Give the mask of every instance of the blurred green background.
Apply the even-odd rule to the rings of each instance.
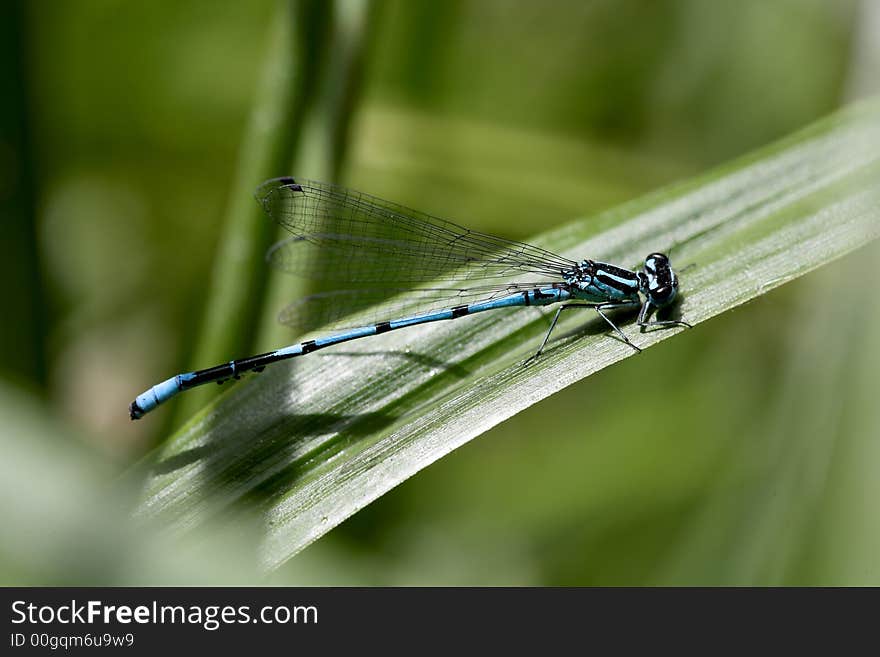
[[[733,159],[879,89],[880,3],[870,0],[603,0],[544,3],[480,0],[295,3],[292,9],[269,0],[244,3],[45,0],[2,3],[0,190],[6,311],[0,336],[0,433],[4,457],[0,466],[0,572],[4,584],[304,583],[313,584],[880,584],[879,412],[873,400],[880,355],[876,332],[880,303],[850,282],[862,278],[880,253],[874,246],[598,374],[533,407],[425,470],[340,526],[266,579],[255,571],[252,542],[239,529],[210,528],[179,541],[128,520],[138,489],[136,464],[181,421],[173,406],[140,423],[129,422],[126,405],[142,389],[194,363],[218,245],[249,118],[278,22],[292,10],[300,60],[291,63],[292,76],[313,81],[292,159],[300,176],[327,178],[486,230],[521,239]],[[324,79],[353,80],[332,139],[321,107],[336,106]]]

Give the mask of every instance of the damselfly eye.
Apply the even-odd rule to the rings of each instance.
[[[644,265],[644,270],[646,274],[652,277],[656,277],[664,271],[669,270],[669,260],[667,256],[661,253],[653,253],[646,257]]]

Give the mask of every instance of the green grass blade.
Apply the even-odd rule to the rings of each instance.
[[[42,176],[37,175],[33,154],[33,110],[28,82],[29,44],[25,36],[30,28],[27,19],[28,9],[23,3],[5,3],[0,10],[0,93],[5,100],[0,111],[3,169],[0,197],[0,238],[4,245],[16,245],[6,250],[0,262],[0,279],[16,283],[8,286],[4,294],[4,312],[15,321],[5,321],[0,324],[0,374],[13,377],[40,387],[46,387],[47,367],[44,341],[47,331],[46,291],[41,270],[37,215],[38,185],[44,184]]]
[[[331,12],[328,5],[322,5],[329,17],[324,47],[327,52],[327,63],[322,69],[314,90],[314,108],[304,117],[303,138],[294,162],[294,173],[306,171],[318,179],[337,183],[348,154],[350,126],[361,97],[363,73],[369,54],[378,14],[377,4],[363,0],[336,1]],[[266,292],[265,310],[257,335],[255,352],[271,350],[277,344],[289,339],[289,331],[277,322],[277,312],[293,299],[304,296],[311,292],[313,283],[287,275],[276,270],[270,274]],[[289,236],[283,228],[276,226],[276,236],[279,240]]]
[[[547,329],[547,317],[534,310],[493,313],[371,338],[274,367],[236,387],[180,430],[156,456],[139,512],[144,517],[160,516],[180,530],[236,508],[260,512],[266,522],[260,561],[265,568],[274,568],[359,509],[436,460],[518,412],[610,364],[633,355],[629,348],[607,335],[606,326],[592,315],[567,317],[542,359],[530,368],[520,366]],[[691,181],[655,193],[592,218],[577,221],[532,241],[570,256],[598,258],[634,267],[650,251],[671,249],[676,265],[695,264],[682,277],[681,315],[696,324],[742,304],[851,251],[880,236],[880,104],[875,102],[853,107],[767,148]],[[647,347],[686,331],[666,330],[640,334],[629,319],[623,329],[639,346]]]
[[[217,251],[210,289],[200,333],[192,359],[193,369],[229,359],[229,353],[248,353],[253,347],[257,319],[260,315],[267,273],[264,263],[265,252],[276,237],[276,227],[267,220],[253,198],[253,190],[263,180],[289,171],[292,158],[303,133],[302,126],[311,106],[310,100],[318,69],[311,55],[322,48],[324,9],[314,3],[279,0],[271,28],[267,58],[257,98],[245,133]],[[206,404],[217,391],[205,387],[180,400],[176,409],[177,426]]]

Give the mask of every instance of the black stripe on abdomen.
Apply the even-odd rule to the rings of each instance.
[[[187,389],[212,381],[222,380],[230,377],[235,374],[235,367],[230,363],[224,363],[224,364],[201,370],[196,371],[190,379],[182,381],[180,385],[181,389]]]

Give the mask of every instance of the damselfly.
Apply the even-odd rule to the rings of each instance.
[[[369,321],[273,351],[170,377],[141,394],[130,404],[130,418],[138,419],[181,391],[211,382],[221,382],[249,371],[259,372],[269,364],[314,352],[329,346],[406,327],[443,320],[451,320],[486,311],[517,306],[539,306],[574,301],[559,306],[534,359],[542,353],[563,309],[592,308],[633,350],[640,351],[605,313],[614,309],[641,306],[637,322],[640,327],[690,326],[682,320],[648,320],[652,310],[669,306],[677,296],[678,280],[665,253],[648,254],[640,272],[593,260],[574,261],[539,247],[484,234],[372,196],[321,183],[285,177],[265,181],[255,193],[266,213],[291,233],[291,237],[272,247],[267,258],[281,269],[306,276],[345,281],[361,288],[316,294],[296,301],[283,311],[280,321],[294,327],[338,324],[340,319],[399,293],[403,300],[381,321]],[[421,283],[441,281],[468,281],[468,287],[416,287]],[[525,277],[521,282],[510,282],[514,274]],[[317,259],[307,250],[317,247]]]

